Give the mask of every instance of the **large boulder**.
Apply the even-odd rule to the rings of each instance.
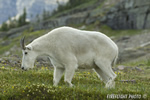
[[[145,59],[145,60],[150,59],[150,36],[149,38],[150,33],[146,33],[148,32],[132,36],[124,36],[114,41],[117,43],[117,44],[119,48],[119,57],[118,61],[121,63],[122,62],[130,62],[142,59],[142,60]]]

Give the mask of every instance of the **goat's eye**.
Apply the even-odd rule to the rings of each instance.
[[[26,55],[29,53],[25,52],[25,56]]]

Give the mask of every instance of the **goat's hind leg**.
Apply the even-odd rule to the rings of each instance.
[[[109,77],[104,73],[103,72],[100,68],[96,67],[98,68],[94,68],[94,70],[97,74],[101,81],[102,81],[106,84],[109,79]]]
[[[96,62],[95,60],[95,64],[98,66],[99,70],[98,68],[96,71],[102,78],[106,84],[106,86],[104,87],[109,88],[114,88],[115,86],[115,82],[114,81],[117,75],[114,73],[111,67],[111,65],[108,60],[108,62],[106,61],[103,62],[105,63],[101,63],[102,61],[101,62],[97,60]]]
[[[61,68],[54,67],[56,68],[54,68],[54,72],[53,85],[56,86],[57,86],[63,74],[65,69]]]

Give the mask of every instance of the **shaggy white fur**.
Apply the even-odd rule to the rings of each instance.
[[[54,67],[54,76],[53,83],[54,81],[54,86],[57,86],[65,70],[65,72],[64,81],[68,83],[70,85],[68,86],[73,86],[71,82],[76,69],[78,68],[93,69],[95,70],[97,74],[100,78],[102,80],[106,83],[106,88],[111,88],[115,86],[114,78],[115,79],[116,78],[116,74],[114,73],[112,69],[112,65],[115,64],[116,60],[118,56],[118,48],[116,44],[108,37],[100,32],[90,31],[79,30],[74,28],[64,26],[64,27],[57,28],[46,34],[36,39],[25,47],[26,49],[22,50],[23,54],[22,63],[22,69],[26,70],[30,68],[33,68],[35,60],[39,55],[48,55]]]

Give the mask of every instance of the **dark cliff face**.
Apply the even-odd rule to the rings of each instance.
[[[16,15],[17,11],[16,6],[16,1],[18,0],[0,0],[0,24],[7,20],[8,18]],[[9,12],[9,13],[8,14],[8,12]]]
[[[28,18],[31,18],[32,15],[33,19],[37,14],[41,14],[45,8],[45,3],[42,1],[38,0],[37,2],[33,2],[32,6],[33,4],[34,6],[29,7],[28,10]],[[38,8],[38,9],[37,10],[37,8]],[[33,12],[34,12],[34,13],[33,14]]]
[[[27,18],[31,20],[35,18],[37,14],[39,15],[43,13],[44,9],[45,10],[50,12],[57,8],[58,5],[57,4],[56,0],[0,0],[0,24],[1,24],[6,21],[7,21],[9,17],[14,17],[14,16],[22,14],[24,8],[26,8],[27,14]],[[63,3],[65,2],[60,2]]]
[[[122,0],[122,1],[115,6],[116,7],[111,8],[109,12],[107,13],[106,17],[106,21],[105,23],[113,29],[141,29],[150,28],[150,1],[148,0]]]

